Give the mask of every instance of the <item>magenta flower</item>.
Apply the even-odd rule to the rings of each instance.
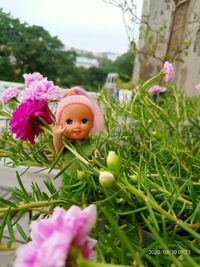
[[[24,74],[23,76],[25,81],[25,85],[28,86],[33,82],[35,81],[39,81],[44,79],[43,75],[38,72],[33,72],[35,73]]]
[[[43,124],[42,123],[39,119],[40,116],[47,124],[51,124],[52,122],[52,118],[51,118],[49,109],[46,101],[28,100],[27,101],[21,104],[16,110],[13,114],[12,119],[11,119],[9,124],[10,124],[11,131],[16,134],[16,138],[19,138],[23,140],[28,140],[33,144],[35,143],[34,138],[39,135],[39,134],[42,130],[38,127]]]
[[[96,205],[91,205],[82,210],[78,206],[73,206],[67,211],[60,207],[56,207],[51,217],[47,219],[43,219],[38,221],[32,222],[30,227],[32,232],[30,234],[32,241],[22,246],[17,251],[16,260],[13,266],[16,267],[63,267],[68,266],[70,248],[75,246],[86,259],[93,259],[94,254],[92,250],[96,242],[95,240],[89,238],[89,234],[96,221]]]
[[[162,91],[162,87],[158,85],[154,85],[156,86],[151,86],[153,87],[149,88],[149,94],[153,95],[158,94]]]
[[[60,89],[57,85],[56,87],[52,81],[48,81],[46,78],[41,80],[36,80],[31,83],[28,88],[26,88],[25,92],[23,96],[23,97],[26,101],[28,99],[35,100],[42,100],[51,101],[58,100],[60,97]]]
[[[174,68],[172,64],[172,63],[166,61],[164,64],[163,68],[165,75],[164,80],[167,84],[168,83],[173,81],[175,77],[175,73]]]
[[[196,90],[200,92],[200,84],[198,84],[195,86]]]
[[[4,91],[1,95],[1,100],[3,104],[7,104],[12,98],[16,98],[20,91],[17,87],[10,87],[5,90]]]

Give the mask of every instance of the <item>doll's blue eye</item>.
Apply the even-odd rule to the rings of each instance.
[[[84,118],[84,120],[83,118],[81,122],[83,123],[81,124],[87,124],[88,123],[88,119]]]
[[[73,124],[73,120],[72,119],[68,119],[67,118],[66,123],[69,125]]]

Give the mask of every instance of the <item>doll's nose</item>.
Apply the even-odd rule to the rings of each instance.
[[[74,129],[79,129],[80,128],[80,124],[81,123],[77,122],[75,123],[74,124]]]

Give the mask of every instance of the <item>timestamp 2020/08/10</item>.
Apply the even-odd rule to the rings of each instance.
[[[170,254],[175,255],[190,255],[191,253],[191,251],[186,249],[151,249],[153,250],[149,250],[148,253],[150,255],[172,255]]]

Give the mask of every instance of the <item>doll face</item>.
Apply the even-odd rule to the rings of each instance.
[[[94,121],[93,119],[93,115],[90,109],[86,106],[82,104],[72,104],[66,107],[65,107],[63,111],[62,110],[61,121],[61,126],[66,128],[63,134],[70,140],[73,140],[77,143],[82,143],[86,137],[88,137],[89,134],[93,126]]]

